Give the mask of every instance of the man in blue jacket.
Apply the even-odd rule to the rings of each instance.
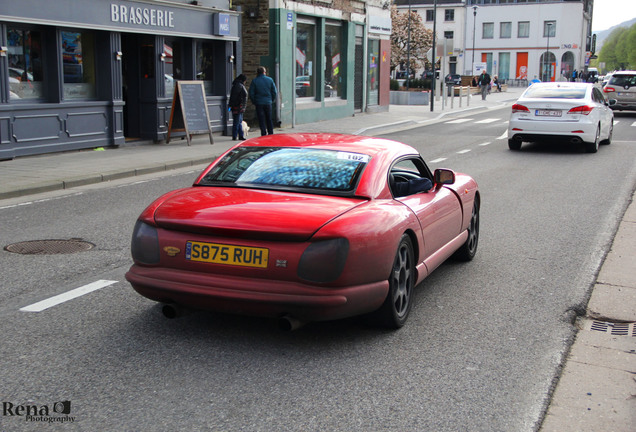
[[[266,68],[261,66],[257,68],[257,77],[252,80],[249,89],[249,97],[251,101],[255,106],[261,132],[261,135],[273,134],[272,105],[275,101],[277,96],[277,90],[274,81],[266,75]]]

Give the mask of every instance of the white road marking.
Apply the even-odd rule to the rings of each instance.
[[[474,119],[466,118],[461,118],[463,119],[458,119],[446,122],[444,123],[447,124],[456,124],[468,122],[473,120]]]
[[[448,158],[440,158],[436,159],[429,161],[429,163],[438,163],[443,161],[447,159]]]
[[[458,154],[463,154],[467,153],[471,151],[470,149],[467,149],[463,150],[456,152]]]
[[[496,138],[498,140],[506,139],[508,136],[508,134],[507,129],[502,135]]]
[[[636,121],[631,124],[632,127],[636,127]],[[618,122],[615,122],[616,125]]]
[[[486,119],[474,122],[477,124],[486,124],[494,122],[499,120],[501,119],[495,118],[490,118]]]
[[[57,305],[81,296],[113,284],[118,281],[104,280],[99,280],[97,281],[61,294],[55,296],[22,308],[19,310],[25,312],[40,312],[44,310]]]
[[[491,142],[486,142],[484,143],[478,145],[480,146],[486,146],[491,144]]]

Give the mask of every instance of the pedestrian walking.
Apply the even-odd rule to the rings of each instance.
[[[249,89],[249,100],[255,105],[262,136],[270,134],[273,134],[272,105],[275,101],[277,96],[277,90],[274,81],[266,75],[266,68],[261,66],[257,68],[257,76],[251,81]]]
[[[233,81],[228,105],[232,113],[233,122],[232,131],[232,140],[246,140],[242,124],[243,122],[243,115],[246,108],[248,93],[245,84],[247,77],[243,74],[241,74]]]
[[[486,100],[486,96],[488,92],[490,85],[491,81],[491,77],[490,76],[484,68],[479,78],[479,83],[481,92],[482,100]]]

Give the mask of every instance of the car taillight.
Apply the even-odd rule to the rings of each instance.
[[[603,91],[606,93],[614,92],[617,91],[613,88],[611,87],[607,87],[607,86],[603,88]]]
[[[520,104],[513,104],[512,107],[512,113],[523,112],[528,113],[530,112],[528,108]]]
[[[589,115],[595,107],[584,105],[582,106],[574,107],[568,111],[568,114],[576,114]]]

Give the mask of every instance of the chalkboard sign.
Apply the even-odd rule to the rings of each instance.
[[[170,140],[171,132],[181,131],[185,131],[188,145],[191,145],[191,136],[195,134],[209,134],[210,138],[210,143],[213,144],[212,130],[210,125],[209,114],[205,97],[204,85],[202,81],[177,81],[177,85],[174,92],[167,138],[167,144]]]

